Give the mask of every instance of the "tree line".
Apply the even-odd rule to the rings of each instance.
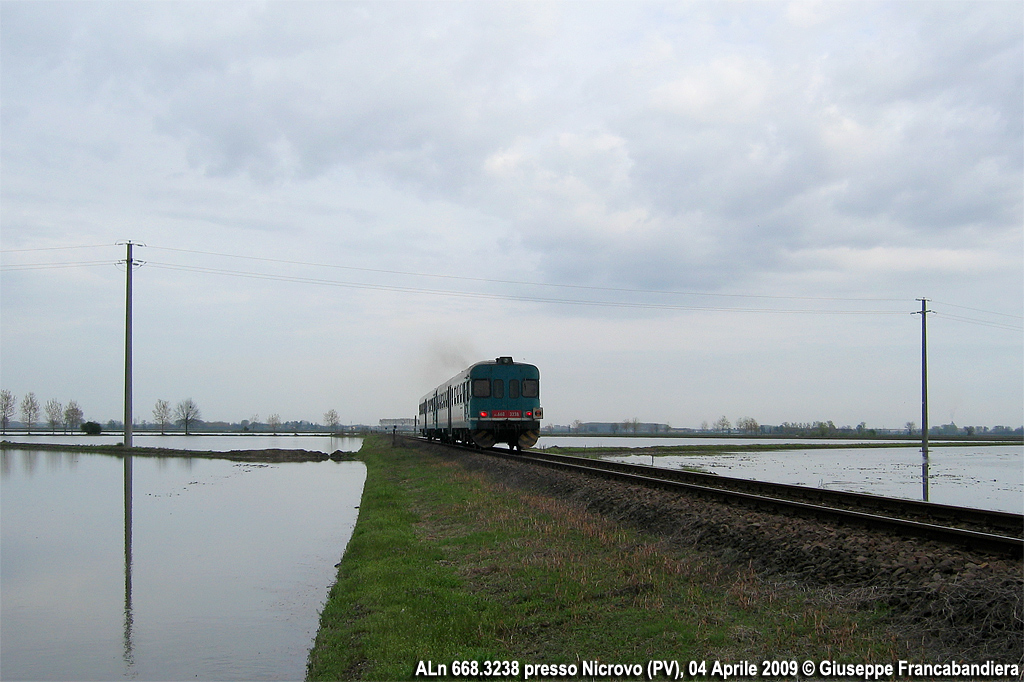
[[[65,434],[68,429],[75,431],[83,424],[84,418],[82,409],[75,400],[69,400],[66,406],[56,399],[51,399],[42,405],[32,391],[26,394],[19,404],[16,397],[10,390],[4,389],[0,391],[0,428],[5,434],[16,414],[20,411],[22,425],[30,430],[38,423],[43,415],[53,434],[59,427]]]
[[[85,422],[83,410],[75,400],[69,400],[66,406],[54,398],[42,404],[33,392],[29,392],[20,402],[10,390],[4,389],[0,391],[0,430],[5,434],[16,416],[20,416],[20,427],[32,431],[43,417],[53,434],[59,429],[64,433],[80,430],[96,435],[101,432],[101,424],[91,421]],[[157,400],[152,411],[154,423],[163,435],[171,425],[183,427],[187,436],[202,423],[200,407],[192,398],[185,398],[172,407],[169,401],[161,399]],[[337,429],[341,421],[336,410],[331,409],[324,413],[324,424],[332,430]],[[275,434],[284,424],[279,414],[273,413],[266,418],[266,428]],[[255,430],[261,423],[259,414],[254,414],[250,420],[242,420],[242,430]],[[123,429],[123,423],[110,420],[108,429]]]

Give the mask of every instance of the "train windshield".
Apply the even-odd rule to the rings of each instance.
[[[519,398],[520,394],[520,387],[519,380],[515,379],[510,379],[508,387],[509,399],[515,399]]]
[[[522,382],[522,396],[528,398],[536,398],[539,394],[539,381],[535,379],[524,379]]]
[[[482,379],[474,379],[472,384],[473,388],[473,397],[482,398],[490,397],[491,394],[490,383],[489,379],[484,378]]]

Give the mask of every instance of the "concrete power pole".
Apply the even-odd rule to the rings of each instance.
[[[929,459],[928,440],[928,433],[929,429],[928,418],[927,357],[927,327],[926,322],[927,314],[933,312],[927,309],[927,298],[920,298],[921,309],[917,314],[921,314],[921,323],[922,337],[921,344],[922,352],[921,371],[922,377],[921,381],[922,401],[922,499],[927,502],[929,498],[928,481],[928,463]]]
[[[133,419],[132,404],[132,274],[134,263],[132,252],[133,244],[130,240],[125,243],[127,251],[126,256],[126,307],[125,330],[125,349],[124,432],[124,448],[132,447],[133,430],[132,425]]]

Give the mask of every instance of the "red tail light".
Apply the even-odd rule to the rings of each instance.
[[[481,418],[486,418],[488,415],[487,411],[481,411],[480,410],[479,415]]]
[[[532,411],[527,411],[526,414],[527,417],[532,417],[533,414]]]

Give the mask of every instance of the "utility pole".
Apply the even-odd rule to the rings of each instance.
[[[124,556],[125,592],[124,615],[124,660],[130,666],[134,664],[134,657],[132,636],[133,622],[132,591],[132,506],[133,468],[131,451],[133,434],[132,321],[132,274],[134,266],[142,264],[133,259],[132,249],[135,244],[131,240],[123,242],[126,246],[126,296],[125,341],[124,440]]]
[[[132,423],[133,417],[132,408],[132,274],[134,263],[132,253],[133,241],[124,242],[127,250],[126,257],[126,307],[125,330],[125,353],[124,428],[124,448],[132,448]]]
[[[928,501],[929,497],[928,484],[928,462],[929,458],[928,441],[928,399],[927,376],[927,328],[926,321],[928,313],[934,312],[927,309],[927,298],[920,298],[921,310],[914,314],[920,314],[922,335],[921,345],[922,351],[921,371],[922,377],[921,381],[922,393],[922,496],[924,501]]]

